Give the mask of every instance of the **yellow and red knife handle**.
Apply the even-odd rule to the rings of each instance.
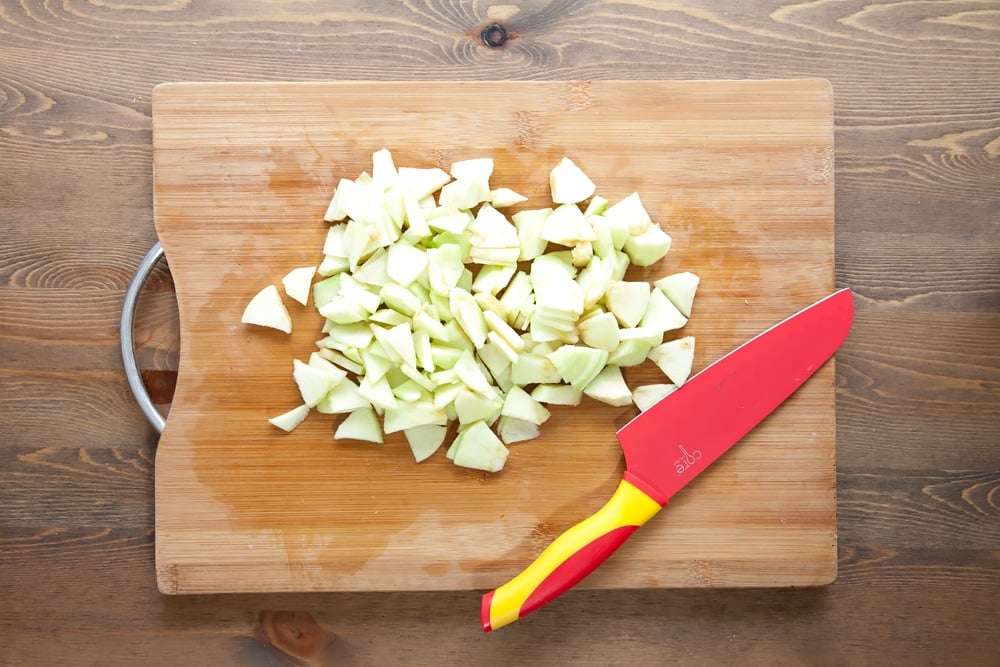
[[[483,596],[481,607],[481,619],[484,632],[494,630],[510,623],[540,608],[574,586],[602,563],[640,526],[650,519],[666,504],[666,500],[658,501],[638,487],[646,485],[626,474],[611,499],[596,513],[567,530],[542,552],[534,562],[512,580]]]

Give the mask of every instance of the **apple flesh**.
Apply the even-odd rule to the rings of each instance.
[[[308,415],[310,407],[308,404],[303,404],[278,416],[268,419],[269,423],[287,432],[291,432],[301,424]]]
[[[460,431],[453,444],[452,460],[456,465],[491,472],[497,472],[502,470],[510,452],[485,422],[477,421]]]
[[[549,179],[552,199],[555,204],[576,204],[592,196],[596,189],[596,185],[569,157],[565,157],[551,170]]]
[[[309,295],[313,278],[316,272],[316,267],[301,267],[292,270],[282,278],[282,283],[286,294],[291,298],[303,305],[307,305]]]
[[[433,424],[412,427],[403,431],[412,453],[416,462],[419,463],[427,459],[437,451],[446,439],[447,427]]]
[[[373,409],[369,408],[361,408],[348,414],[335,431],[334,440],[340,440],[347,439],[365,441],[382,444],[384,439],[380,423]]]
[[[682,272],[666,276],[658,280],[654,284],[677,308],[685,317],[690,317],[694,298],[701,278],[690,272]]]
[[[666,342],[652,349],[648,356],[674,384],[680,386],[686,381],[692,370],[695,347],[695,339],[691,336],[687,336],[678,339]]]
[[[632,398],[634,403],[642,413],[677,389],[677,385],[661,383],[663,384],[653,384],[638,386],[632,393]]]
[[[290,316],[278,292],[277,288],[273,285],[269,285],[257,293],[246,306],[241,318],[241,322],[254,325],[273,328],[288,334],[292,332],[292,324]]]

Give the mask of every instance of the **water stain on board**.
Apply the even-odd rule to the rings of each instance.
[[[760,293],[761,273],[757,250],[763,235],[750,233],[743,230],[752,226],[760,230],[761,221],[739,221],[721,214],[716,208],[690,199],[672,204],[663,226],[671,234],[683,234],[684,238],[677,249],[685,255],[685,263],[695,272],[703,275],[702,291],[709,290],[719,297],[725,299],[748,299]]]
[[[487,582],[541,545],[518,543],[518,530],[541,520],[554,526],[574,515],[588,488],[603,488],[606,477],[620,475],[620,451],[609,428],[598,441],[600,417],[583,419],[591,444],[575,443],[581,453],[574,460],[574,487],[560,480],[566,464],[562,447],[576,428],[567,420],[528,447],[513,448],[508,468],[498,476],[457,468],[440,453],[429,461],[416,465],[402,436],[394,433],[383,445],[332,440],[341,416],[313,414],[290,435],[276,430],[262,418],[284,412],[299,401],[291,373],[291,358],[305,359],[321,335],[314,309],[288,303],[293,319],[293,334],[254,329],[238,323],[244,297],[290,268],[274,257],[274,242],[268,234],[253,234],[254,221],[246,220],[243,242],[231,250],[220,249],[195,261],[179,257],[178,272],[197,270],[217,277],[196,293],[184,291],[196,282],[179,274],[179,298],[187,299],[185,325],[189,328],[175,410],[162,441],[158,473],[174,479],[161,489],[171,527],[177,525],[178,512],[197,506],[206,537],[185,547],[210,563],[268,570],[267,580],[289,582],[281,586],[305,590],[371,587],[405,565],[411,581],[438,582],[447,589],[473,575]],[[320,247],[322,238],[311,232],[295,243]],[[246,542],[234,556],[232,542],[243,538]],[[185,573],[180,570],[175,578],[183,589]],[[237,576],[222,574],[229,587]]]
[[[324,164],[322,154],[316,146],[309,140],[310,151],[306,152],[282,146],[275,146],[270,149],[270,163],[265,171],[267,178],[267,190],[282,199],[290,202],[299,203],[305,194],[313,198],[316,187],[329,190],[332,195],[332,184],[324,183],[320,170],[330,168]]]

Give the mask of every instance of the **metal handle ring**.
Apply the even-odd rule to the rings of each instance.
[[[156,431],[162,433],[165,426],[165,419],[154,405],[142,379],[139,369],[134,347],[134,318],[139,295],[154,266],[165,255],[161,244],[158,240],[145,256],[139,265],[127,289],[123,306],[120,324],[120,336],[122,357],[129,386],[145,416]]]

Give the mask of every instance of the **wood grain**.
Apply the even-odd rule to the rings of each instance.
[[[468,664],[931,665],[993,666],[1000,648],[994,626],[1000,610],[995,479],[1000,466],[996,339],[1000,338],[1000,241],[997,11],[993,3],[835,0],[745,3],[566,0],[532,3],[435,0],[253,3],[165,0],[138,3],[0,0],[0,367],[4,373],[0,405],[0,661],[6,665],[97,664],[314,665]],[[349,593],[162,597],[154,583],[153,480],[122,461],[151,455],[157,439],[128,394],[117,355],[116,307],[138,261],[154,241],[151,160],[151,90],[167,81],[518,79],[552,80],[801,78],[826,77],[835,90],[836,280],[859,295],[859,323],[837,360],[839,579],[831,587],[782,591],[740,590],[576,591],[531,619],[484,638],[469,618],[479,593]],[[151,302],[142,356],[146,370],[170,373],[179,358],[176,322],[167,323],[167,307]],[[496,19],[517,35],[502,49],[488,49],[475,31]]]
[[[613,202],[637,190],[659,225],[675,236],[671,254],[652,268],[630,270],[629,279],[648,281],[690,267],[700,275],[698,314],[680,333],[697,336],[698,369],[768,326],[832,291],[832,101],[826,81],[802,80],[762,82],[506,83],[438,83],[412,96],[395,84],[175,84],[154,92],[154,205],[156,224],[177,285],[183,353],[171,416],[158,446],[156,467],[157,567],[161,589],[167,593],[251,591],[440,589],[499,586],[532,561],[554,537],[604,503],[623,467],[613,431],[634,413],[587,399],[582,410],[556,410],[540,438],[515,449],[502,475],[457,472],[442,454],[416,467],[399,433],[380,448],[329,442],[333,419],[316,416],[289,436],[267,426],[266,419],[295,405],[289,358],[306,356],[318,337],[318,317],[296,308],[291,338],[236,325],[247,298],[294,267],[316,261],[328,226],[321,219],[336,180],[369,169],[373,148],[390,146],[399,165],[446,167],[454,160],[486,155],[497,161],[492,184],[504,184],[529,197],[523,208],[548,202],[548,171],[565,153],[601,184],[598,191]],[[835,574],[833,366],[828,367],[704,481],[671,504],[671,512],[581,585],[607,587],[818,585],[829,582]],[[626,373],[635,386],[663,376],[651,364]]]

